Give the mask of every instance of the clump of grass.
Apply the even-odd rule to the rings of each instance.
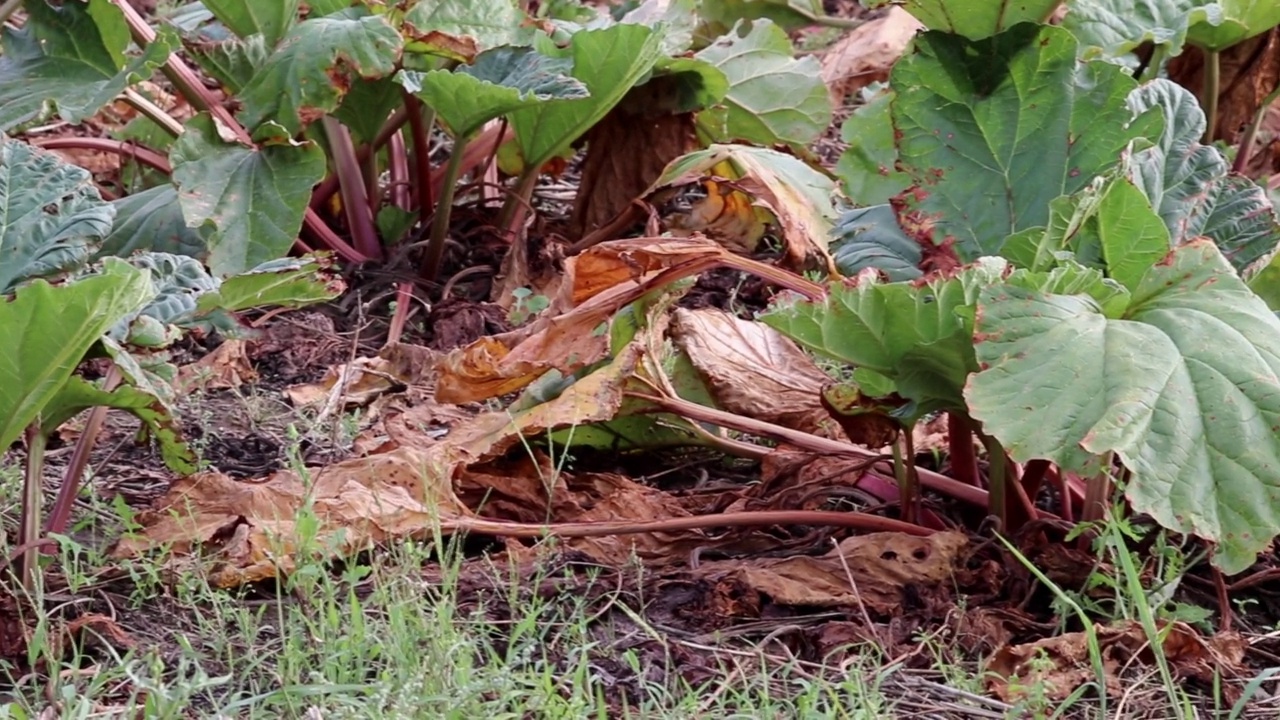
[[[529,577],[511,567],[487,566],[493,584],[476,598],[459,596],[462,583],[476,581],[476,562],[464,563],[456,544],[403,544],[369,564],[353,563],[336,572],[318,565],[301,569],[264,598],[212,588],[197,574],[163,587],[153,567],[137,573],[133,607],[121,608],[122,624],[145,634],[136,650],[119,654],[87,642],[61,657],[52,656],[52,645],[33,645],[33,660],[49,663],[43,678],[0,676],[16,689],[7,704],[0,703],[0,717],[36,717],[54,705],[59,718],[99,718],[104,708],[152,718],[218,717],[509,718],[884,717],[890,703],[866,672],[846,672],[844,681],[832,683],[795,663],[777,665],[760,654],[745,653],[722,661],[715,680],[692,686],[639,645],[659,645],[666,640],[633,612],[620,612],[625,627],[611,624],[619,590],[592,586],[602,581],[546,566]],[[561,595],[538,591],[559,584],[578,589]],[[439,568],[428,580],[423,567]]]

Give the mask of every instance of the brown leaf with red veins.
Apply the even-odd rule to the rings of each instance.
[[[551,519],[558,523],[609,521],[647,522],[691,515],[676,496],[612,473],[589,473],[577,475],[557,470],[554,463],[540,453],[536,463],[528,459],[477,466],[461,472],[456,482],[460,497],[486,518],[527,523],[541,523]],[[559,539],[558,545],[580,551],[595,561],[612,566],[621,566],[638,557],[653,565],[686,565],[692,552],[699,548],[713,548],[729,543],[742,546],[738,539],[743,533],[726,533],[697,529],[669,532]],[[749,551],[760,551],[777,543],[770,538],[767,545],[747,543]]]
[[[625,286],[636,284],[666,269],[689,262],[710,261],[725,255],[725,251],[719,244],[702,237],[682,238],[644,238],[617,240],[597,245],[566,261],[565,274],[572,279],[562,286],[562,292],[553,306],[566,310],[609,290],[619,291]]]
[[[660,242],[624,241],[599,245],[568,261],[561,292],[535,321],[513,331],[485,338],[450,353],[441,361],[436,399],[453,404],[478,401],[520,390],[553,368],[566,376],[607,356],[609,339],[607,324],[621,308],[669,283],[655,272],[680,265],[706,263],[709,269],[725,251],[708,242],[684,241]]]
[[[821,62],[821,77],[830,90],[833,106],[843,106],[847,95],[873,83],[887,81],[890,70],[914,37],[924,26],[902,7],[893,6],[883,15],[861,25],[847,33],[824,53]]]
[[[839,437],[839,432],[827,416],[820,402],[821,389],[831,380],[795,343],[771,328],[759,323],[742,319],[720,310],[689,310],[681,308],[675,311],[672,333],[673,340],[683,350],[706,381],[720,407],[733,413],[828,437]]]

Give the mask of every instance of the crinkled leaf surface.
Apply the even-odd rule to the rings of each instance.
[[[198,260],[185,256],[153,252],[141,254],[129,259],[132,265],[147,270],[153,286],[153,297],[139,313],[154,318],[165,324],[182,324],[195,316],[197,299],[202,295],[217,290],[219,283]]]
[[[206,237],[213,229],[207,226],[196,228],[188,227],[184,218],[176,189],[170,183],[129,195],[111,202],[115,209],[111,231],[93,258],[97,259],[107,256],[126,257],[138,251],[153,251],[177,254],[203,259],[208,255],[208,243]]]
[[[994,2],[967,0],[873,0],[863,3],[870,7],[879,7],[892,2],[901,6],[931,30],[942,31],[975,40],[984,39],[1024,22],[1037,23],[1045,21],[1062,2],[1062,0],[1019,0],[1015,2]]]
[[[202,113],[187,123],[186,130],[173,147],[170,158],[184,216],[189,226],[196,227],[209,223],[216,229],[209,241],[209,266],[217,276],[233,275],[286,254],[296,238],[314,185],[322,179],[326,166],[323,152],[313,143],[296,144],[285,141],[254,148],[221,139],[212,117]]]
[[[908,210],[935,221],[935,243],[954,236],[962,260],[996,252],[1006,237],[1022,229],[1046,225],[1050,200],[1076,191],[1120,160],[1122,150],[1135,137],[1157,136],[1161,119],[1153,112],[1134,120],[1125,100],[1136,84],[1122,68],[1105,62],[1076,63],[1076,44],[1069,32],[1057,27],[1024,24],[984,41],[972,43],[954,35],[929,31],[916,39],[916,52],[899,61],[892,72],[894,125],[899,134],[899,163],[920,188],[910,195]]]
[[[1016,270],[1004,280],[1006,285],[1036,292],[1063,295],[1081,295],[1090,297],[1107,317],[1120,317],[1128,307],[1131,295],[1127,288],[1113,279],[1105,277],[1101,271],[1096,268],[1087,267],[1068,258],[1058,266],[1046,271]]]
[[[661,52],[661,35],[642,25],[620,24],[599,30],[585,30],[574,33],[567,54],[573,61],[573,76],[587,86],[589,98],[546,101],[511,113],[510,121],[526,165],[539,166],[564,150],[607,114],[653,67]]]
[[[1176,245],[1200,236],[1212,238],[1239,273],[1272,251],[1280,241],[1280,225],[1264,190],[1245,176],[1232,172],[1226,159],[1216,148],[1199,143],[1206,126],[1204,115],[1194,95],[1172,81],[1158,79],[1144,85],[1132,94],[1129,101],[1136,114],[1151,110],[1165,115],[1165,128],[1154,146],[1133,153],[1125,166],[1129,174],[1158,210]]]
[[[27,19],[22,30],[2,29],[0,44],[0,131],[40,118],[51,108],[70,123],[80,123],[110,101],[130,84],[149,77],[177,45],[176,34],[163,28],[141,55],[130,58],[124,54],[131,40],[122,13],[110,0],[91,0],[87,2],[67,2],[57,9],[40,0],[26,3]]]
[[[790,40],[780,27],[767,20],[753,22],[749,32],[743,33],[745,26],[741,24],[695,55],[720,69],[729,81],[729,89],[720,107],[699,114],[698,124],[713,140],[724,142],[739,140],[767,146],[777,143],[805,146],[817,139],[831,123],[832,110],[829,92],[820,75],[820,64],[813,56],[796,60]]]
[[[1116,57],[1129,52],[1145,42],[1168,46],[1170,55],[1180,54],[1186,41],[1187,28],[1194,24],[1222,22],[1222,10],[1218,3],[1199,0],[1073,0],[1063,24],[1077,37],[1083,47],[1099,48],[1106,55]]]
[[[910,177],[896,169],[897,151],[891,114],[892,92],[885,92],[855,110],[845,121],[841,129],[841,136],[847,147],[838,160],[835,171],[847,196],[856,204],[866,206],[884,204],[911,185]]]
[[[30,424],[37,421],[45,407],[57,394],[93,344],[116,322],[145,305],[152,290],[145,273],[117,259],[108,259],[101,273],[56,286],[37,280],[18,288],[12,301],[0,302],[0,329],[7,340],[0,344],[0,448],[8,448]]]
[[[239,37],[244,38],[254,35],[261,35],[267,47],[274,47],[284,34],[293,24],[298,11],[300,0],[274,0],[270,3],[259,0],[203,0],[203,4],[220,21]]]
[[[1186,41],[1211,50],[1221,50],[1267,30],[1280,23],[1280,4],[1270,0],[1074,0],[1063,24],[1077,36],[1083,45],[1100,48],[1106,55],[1117,56],[1129,52],[1144,42],[1168,45],[1170,55],[1180,54]]]
[[[193,42],[185,44],[185,49],[195,60],[201,69],[219,82],[231,93],[239,94],[265,64],[270,54],[270,50],[261,36],[254,35],[244,39],[236,38],[215,42]]]
[[[919,243],[904,233],[891,206],[885,204],[851,210],[842,215],[832,233],[831,251],[837,268],[845,276],[852,276],[867,268],[874,268],[884,272],[890,281],[914,280],[923,274],[919,267],[924,255]]]
[[[478,131],[486,122],[514,110],[554,99],[585,99],[589,94],[585,85],[570,75],[574,63],[568,58],[554,58],[543,55],[532,48],[502,47],[480,53],[472,65],[464,65],[453,71],[439,70],[422,73],[405,70],[396,75],[399,82],[426,102],[458,136],[467,137]]]
[[[1165,527],[1218,542],[1215,564],[1230,575],[1245,569],[1280,530],[1280,320],[1240,280],[1215,245],[1204,239],[1177,247],[1142,280],[1122,318],[1108,318],[1091,298],[1030,291],[1014,287],[993,287],[983,291],[978,316],[976,353],[983,370],[972,378],[966,392],[972,414],[1020,461],[1043,457],[1067,469],[1089,473],[1099,469],[1098,457],[1113,451],[1132,473],[1126,492],[1135,512],[1149,513]]]
[[[661,22],[666,30],[663,36],[663,53],[669,59],[674,59],[685,55],[693,46],[698,27],[702,20],[699,14],[699,8],[705,9],[709,3],[705,0],[643,0],[623,16],[620,22],[653,26]]]
[[[430,37],[437,34],[469,40],[476,52],[500,46],[526,44],[532,37],[524,26],[526,17],[514,0],[436,0],[432,2],[417,2],[404,17],[404,28],[411,41],[407,50],[432,52]]]
[[[760,320],[808,349],[892,379],[902,396],[919,404],[921,413],[943,408],[965,408],[962,392],[967,376],[978,369],[974,356],[972,308],[982,288],[1000,281],[1008,268],[1006,261],[998,258],[985,258],[948,278],[936,277],[921,286],[911,282],[881,283],[865,275],[856,283],[833,283],[824,301],[799,301],[792,295],[775,302]]]
[[[358,78],[372,79],[391,75],[401,54],[403,42],[399,33],[381,16],[357,16],[355,11],[306,20],[295,26],[239,95],[244,105],[241,121],[252,130],[269,119],[277,122],[294,134],[313,121],[337,108],[347,89]]]
[[[22,281],[73,269],[85,262],[111,230],[115,207],[103,202],[87,170],[64,162],[56,155],[15,140],[0,138],[0,294],[7,294]]]

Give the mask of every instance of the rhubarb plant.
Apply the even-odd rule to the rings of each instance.
[[[951,27],[923,33],[893,70],[888,87],[849,121],[864,132],[839,167],[843,186],[861,206],[836,224],[833,257],[851,279],[834,281],[817,297],[782,296],[762,319],[804,346],[855,366],[854,383],[866,394],[903,399],[892,411],[909,422],[928,411],[946,411],[983,439],[991,469],[991,510],[1012,527],[1033,516],[1030,505],[1047,466],[1104,490],[1116,479],[1132,512],[1148,514],[1166,528],[1213,542],[1215,565],[1228,574],[1245,570],[1280,531],[1280,339],[1273,258],[1280,243],[1280,224],[1263,190],[1236,172],[1218,148],[1201,142],[1208,120],[1194,94],[1164,79],[1140,83],[1120,64],[1097,60],[1068,29],[1027,23],[994,29],[972,17]],[[942,28],[932,10],[955,2],[907,3],[923,22]],[[1058,503],[1078,503],[1064,483]],[[877,119],[890,123],[891,132],[873,128]]]
[[[92,259],[110,233],[116,208],[102,199],[88,172],[27,144],[0,136],[0,263],[0,333],[11,340],[0,347],[0,371],[7,380],[0,392],[0,451],[25,436],[28,451],[20,550],[23,554],[22,579],[29,584],[33,579],[41,526],[41,486],[43,451],[48,436],[73,415],[92,407],[112,407],[138,416],[147,434],[159,442],[164,460],[175,472],[193,472],[193,462],[172,421],[174,367],[168,363],[165,349],[189,331],[242,331],[234,312],[262,306],[293,306],[330,299],[343,289],[319,258],[273,263],[222,280],[193,258],[159,253],[139,253],[125,259],[109,257],[94,263]],[[83,469],[72,463],[60,492],[58,506],[44,529],[61,533]],[[82,363],[94,354],[111,358],[114,368],[100,381],[90,381],[76,374]],[[92,443],[92,433],[87,430],[79,442]]]
[[[151,129],[132,128],[128,139],[151,138],[149,163],[161,179],[121,200],[110,248],[173,251],[204,260],[218,277],[231,276],[294,251],[330,250],[347,263],[385,262],[405,255],[392,250],[419,236],[419,271],[430,280],[439,273],[456,189],[466,175],[488,167],[496,154],[516,176],[500,217],[508,238],[516,234],[534,186],[547,163],[565,155],[632,93],[657,82],[679,97],[669,112],[699,114],[700,138],[707,143],[742,138],[763,144],[811,142],[826,128],[832,113],[814,60],[795,60],[784,32],[760,18],[749,30],[734,27],[738,19],[770,16],[712,1],[648,2],[615,14],[572,3],[554,4],[531,17],[516,0],[483,0],[475,3],[283,2],[266,9],[246,0],[221,0],[150,26],[125,0],[80,0],[68,3],[28,2],[20,30],[5,29],[0,65],[0,130],[10,131],[54,115],[77,123],[117,97],[135,105]],[[159,71],[197,113],[193,118],[173,116],[146,97],[139,84]],[[138,146],[60,138],[58,147],[89,147],[137,156]],[[779,89],[803,101],[800,114],[774,103]],[[805,14],[809,21],[821,21],[820,6]],[[656,178],[651,174],[634,180],[641,189]],[[705,34],[720,22],[725,36]],[[207,90],[208,80],[220,87],[221,97]],[[443,145],[448,161],[434,165]],[[602,144],[589,152],[619,152]],[[182,48],[194,67],[173,52]]]

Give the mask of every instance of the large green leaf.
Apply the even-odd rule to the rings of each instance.
[[[661,53],[661,35],[647,27],[631,24],[620,24],[598,30],[583,30],[573,34],[570,47],[562,56],[573,58],[573,76],[586,86],[591,96],[579,99],[549,101],[513,112],[510,121],[526,166],[539,166],[563,151],[602,118],[641,80],[652,70]]]
[[[1194,95],[1175,83],[1161,79],[1147,83],[1133,93],[1129,101],[1135,114],[1151,110],[1165,115],[1164,131],[1154,146],[1133,153],[1126,164],[1128,172],[1158,210],[1176,245],[1201,236],[1213,239],[1240,273],[1275,248],[1280,241],[1280,225],[1264,190],[1245,176],[1232,172],[1226,159],[1216,148],[1199,143],[1206,127],[1205,117]]]
[[[966,392],[972,414],[1020,461],[1045,458],[1073,471],[1098,472],[1100,457],[1114,452],[1132,473],[1126,491],[1135,511],[1149,513],[1167,528],[1218,542],[1215,564],[1230,574],[1244,570],[1280,528],[1280,320],[1243,283],[1213,243],[1201,239],[1176,248],[1143,279],[1122,317],[1108,318],[1093,299],[997,286],[982,292],[975,349],[983,370],[972,378]]]
[[[200,296],[197,306],[200,313],[208,313],[216,309],[232,312],[261,307],[298,307],[333,299],[341,294],[345,286],[332,270],[330,261],[321,258],[304,257],[300,258],[283,258],[265,263],[246,272],[225,279],[216,292]]]
[[[1050,200],[1076,191],[1120,161],[1122,151],[1133,138],[1158,135],[1160,115],[1150,112],[1134,120],[1125,99],[1137,84],[1120,67],[1106,62],[1076,63],[1076,44],[1069,32],[1057,27],[1024,24],[984,41],[972,43],[954,35],[929,31],[916,39],[916,51],[899,61],[892,72],[894,126],[899,134],[899,166],[916,182],[917,190],[907,194],[907,211],[935,222],[935,243],[954,236],[962,260],[996,252],[1008,234],[1047,223]]]
[[[0,39],[0,131],[40,118],[52,109],[70,123],[80,123],[110,101],[129,85],[149,77],[177,45],[176,34],[163,29],[140,55],[130,58],[125,53],[131,40],[122,13],[110,0],[66,2],[56,9],[43,0],[25,2],[28,16],[22,30],[11,30],[6,26]]]
[[[965,409],[962,392],[966,378],[978,369],[973,353],[973,306],[982,287],[999,282],[1009,268],[1001,258],[985,258],[950,277],[935,276],[927,282],[880,283],[864,275],[856,284],[836,283],[829,286],[829,293],[822,301],[801,301],[790,295],[774,303],[760,320],[815,352],[831,357],[892,380],[902,396],[919,404],[921,412],[939,409]]]
[[[10,293],[15,286],[25,280],[74,269],[85,262],[111,230],[115,208],[104,202],[86,170],[64,162],[55,154],[0,136],[0,295]]]
[[[1039,23],[1048,19],[1063,0],[1021,0],[1017,2],[995,2],[975,0],[864,0],[864,4],[873,8],[893,3],[901,6],[914,16],[930,30],[942,31],[973,40],[984,39],[1024,22]]]
[[[358,143],[371,143],[386,124],[388,118],[394,110],[403,104],[402,88],[392,76],[372,80],[356,79],[332,115],[350,130],[354,141]]]
[[[1084,46],[1098,48],[1107,55],[1116,56],[1129,52],[1145,42],[1168,46],[1171,55],[1180,54],[1186,41],[1211,50],[1220,50],[1263,32],[1280,23],[1280,3],[1268,0],[1074,0],[1062,25],[1074,32]]]
[[[203,330],[234,328],[235,322],[226,314],[261,307],[298,307],[333,299],[346,287],[331,269],[328,261],[315,258],[284,258],[268,262],[247,272],[222,280],[212,276],[197,259],[164,253],[143,253],[130,258],[130,264],[148,271],[152,287],[152,297],[146,305],[111,328],[108,336],[124,345],[145,348],[164,348],[181,337],[184,331],[199,328]]]
[[[502,47],[480,53],[472,65],[465,65],[454,71],[438,70],[425,73],[403,70],[396,76],[400,83],[426,102],[456,135],[465,138],[476,132],[488,121],[515,110],[551,100],[586,98],[589,94],[585,85],[571,76],[573,61],[568,58],[554,58],[543,55],[531,48]]]
[[[698,114],[699,127],[715,142],[744,141],[767,146],[784,143],[800,147],[810,144],[824,133],[833,118],[829,92],[821,77],[819,63],[813,56],[796,60],[790,40],[780,27],[767,20],[758,20],[745,35],[742,25],[696,54],[697,58],[707,61],[724,73],[730,86],[721,106]]]
[[[126,196],[110,203],[116,209],[111,231],[93,259],[109,256],[125,257],[139,251],[153,251],[170,253],[204,259],[208,254],[208,235],[212,233],[212,228],[207,226],[193,228],[186,225],[176,189],[171,183]]]
[[[869,206],[887,203],[911,184],[910,177],[896,169],[897,155],[891,111],[893,92],[885,92],[855,110],[845,121],[841,129],[841,136],[847,147],[838,160],[835,171],[847,196],[857,205]]]
[[[178,426],[165,402],[142,389],[129,385],[123,385],[109,392],[78,377],[71,377],[50,400],[40,418],[41,432],[51,433],[61,424],[83,410],[99,406],[124,410],[141,420],[148,435],[156,440],[167,467],[180,474],[191,474],[197,470],[196,457],[181,439]]]
[[[0,449],[8,448],[28,426],[39,420],[47,404],[56,396],[90,348],[115,322],[146,305],[152,289],[145,273],[117,259],[107,259],[101,273],[56,286],[37,280],[18,288],[12,300],[0,303],[0,330],[6,341],[0,344]]]
[[[1197,23],[1221,21],[1221,8],[1215,3],[1207,3],[1195,0],[1074,0],[1062,25],[1074,33],[1084,48],[1098,48],[1106,55],[1115,57],[1129,52],[1145,42],[1168,46],[1171,56],[1182,53],[1188,27]]]
[[[259,0],[203,0],[204,6],[241,39],[254,35],[261,35],[267,47],[274,47],[287,30],[293,25],[298,11],[300,0],[274,0],[270,3]]]
[[[188,225],[197,228],[209,222],[215,230],[209,238],[209,266],[219,276],[233,275],[286,254],[297,237],[313,186],[321,180],[327,167],[323,153],[314,143],[295,144],[286,138],[254,148],[222,139],[210,115],[202,113],[187,123],[185,132],[174,145],[170,155],[174,180],[179,189],[179,200]]]
[[[1196,4],[1213,5],[1220,8],[1222,18],[1220,22],[1207,20],[1190,25],[1187,32],[1188,41],[1210,51],[1219,51],[1267,31],[1280,23],[1280,4],[1270,0],[1219,0],[1213,3],[1205,3],[1201,0]]]
[[[388,76],[394,72],[403,44],[400,34],[381,16],[357,16],[352,12],[310,19],[295,26],[242,91],[240,97],[244,106],[240,119],[252,129],[269,120],[277,122],[294,134],[313,121],[337,108],[347,89],[358,78],[373,79]]]

